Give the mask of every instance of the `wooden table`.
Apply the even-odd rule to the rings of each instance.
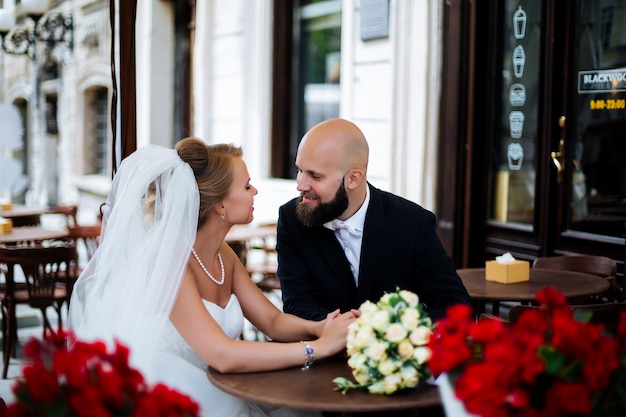
[[[275,225],[269,226],[240,225],[239,225],[234,225],[227,234],[225,239],[227,243],[238,242],[244,242],[250,239],[260,237],[265,238],[263,237],[275,236],[277,232]]]
[[[37,226],[29,226],[27,227],[13,227],[12,232],[10,233],[0,234],[0,243],[9,243],[11,244],[20,242],[39,241],[64,238],[68,236],[68,232],[65,230],[60,230],[48,229]]]
[[[484,268],[457,269],[457,271],[470,296],[476,304],[476,315],[485,311],[485,302],[493,302],[493,314],[498,315],[499,302],[504,301],[523,302],[530,303],[535,301],[536,292],[548,286],[553,287],[562,293],[569,300],[600,294],[609,288],[609,283],[607,279],[586,273],[562,270],[535,268],[530,268],[530,277],[529,281],[508,284],[486,281]]]
[[[332,379],[341,376],[353,380],[346,358],[337,357],[317,362],[305,372],[298,367],[268,372],[222,374],[210,368],[207,376],[215,386],[228,393],[248,401],[282,407],[306,410],[339,412],[349,415],[353,412],[368,412],[410,410],[421,410],[425,412],[434,408],[441,409],[442,405],[438,387],[425,383],[407,392],[388,396],[352,390],[345,394],[333,390],[336,386]]]
[[[250,239],[259,238],[264,238],[276,236],[276,225],[261,226],[247,225],[235,225],[230,230],[226,236],[225,240],[238,255],[243,264],[246,265],[248,248],[247,243]]]
[[[15,227],[36,225],[40,223],[40,216],[45,213],[46,209],[13,204],[11,210],[0,210],[0,217],[13,220],[13,226]]]

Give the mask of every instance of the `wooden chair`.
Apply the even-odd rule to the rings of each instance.
[[[253,281],[271,302],[278,306],[282,301],[280,294],[280,284],[277,274],[276,249],[276,237],[275,233],[267,234],[264,232],[257,236],[249,236],[245,241],[242,253],[244,257],[243,261],[247,271]],[[252,331],[251,333],[242,332],[242,338],[249,340],[266,341],[270,339],[260,331],[250,324]],[[276,231],[276,223],[270,223],[258,225],[263,228],[272,228]]]
[[[262,260],[253,263],[247,258],[245,264],[248,272],[257,285],[263,292],[268,293],[275,291],[280,290],[280,282],[277,276],[276,243],[276,237],[274,233],[273,235],[260,236],[249,239],[246,243],[246,256],[248,257],[254,254],[261,254]],[[260,226],[267,227],[277,228],[276,223],[268,223]]]
[[[79,254],[84,253],[85,257],[79,265],[83,266],[91,259],[98,247],[101,233],[101,225],[99,222],[98,224],[82,226],[71,226],[67,228],[68,232],[68,239],[74,242],[79,252]],[[84,252],[79,249],[80,247]]]
[[[77,263],[75,271],[72,271],[73,276],[66,276],[65,271],[60,272],[57,277],[58,282],[64,284],[68,289],[70,295],[76,281],[83,271],[84,268],[96,251],[99,245],[101,230],[101,223],[84,226],[67,226],[68,236],[63,240],[75,246],[76,250]],[[69,298],[66,306],[69,308]]]
[[[3,377],[7,377],[9,359],[16,356],[17,328],[16,305],[25,304],[41,311],[43,322],[43,330],[44,336],[53,329],[46,312],[49,307],[53,307],[58,316],[58,327],[62,326],[61,308],[64,303],[69,301],[71,290],[76,279],[76,264],[77,257],[76,248],[72,243],[65,243],[52,246],[33,245],[27,246],[0,246],[0,263],[7,265],[6,278],[6,288],[2,296]],[[15,280],[15,273],[18,266],[23,272],[26,289],[18,289]],[[60,276],[64,277],[65,284],[59,284]]]
[[[587,311],[592,313],[589,322],[604,325],[607,331],[611,333],[615,332],[618,326],[621,312],[626,310],[626,302],[610,302],[608,303],[573,305],[569,306],[575,311]],[[516,323],[519,319],[522,313],[528,310],[541,308],[538,306],[516,305],[510,308],[508,316],[508,321],[511,323]]]
[[[78,226],[77,217],[78,205],[61,205],[63,206],[58,206],[51,208],[46,212],[49,214],[55,214],[63,216],[65,219],[66,225],[67,227]]]
[[[610,288],[603,296],[609,301],[620,301],[621,297],[617,293],[619,292],[616,287],[616,277],[617,265],[615,260],[603,256],[583,255],[564,255],[566,256],[544,257],[536,258],[533,264],[533,268],[557,269],[575,271],[587,273],[606,278],[609,282]],[[602,302],[602,296],[598,296],[586,301],[593,303]]]

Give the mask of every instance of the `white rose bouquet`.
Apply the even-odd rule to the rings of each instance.
[[[427,316],[417,295],[409,291],[397,289],[395,293],[385,293],[376,304],[366,300],[359,308],[361,315],[350,325],[347,342],[348,364],[352,369],[352,373],[357,383],[341,377],[332,380],[338,385],[335,389],[345,394],[349,389],[367,389],[370,393],[391,394],[402,389],[415,388],[420,381],[427,379],[431,376],[427,363],[431,356],[431,351],[427,346],[433,327],[431,319]]]

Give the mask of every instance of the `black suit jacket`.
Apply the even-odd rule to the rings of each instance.
[[[386,292],[393,292],[397,287],[415,292],[426,306],[431,318],[435,321],[443,316],[447,307],[459,303],[471,304],[470,298],[457,273],[453,262],[444,249],[436,233],[434,214],[412,202],[369,185],[370,189],[370,201],[366,216],[362,240],[358,285],[356,286],[348,261],[333,231],[322,226],[311,228],[305,227],[296,216],[297,197],[280,207],[277,232],[278,270],[283,297],[284,311],[306,318],[316,320],[324,319],[327,313],[338,308],[343,312],[358,307],[366,300],[376,302]]]

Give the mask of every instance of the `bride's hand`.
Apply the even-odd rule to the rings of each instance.
[[[358,310],[354,310],[341,314],[338,309],[326,315],[328,316],[323,322],[322,334],[318,340],[327,350],[327,357],[335,354],[346,348],[346,344],[348,327],[356,318],[359,314]]]

